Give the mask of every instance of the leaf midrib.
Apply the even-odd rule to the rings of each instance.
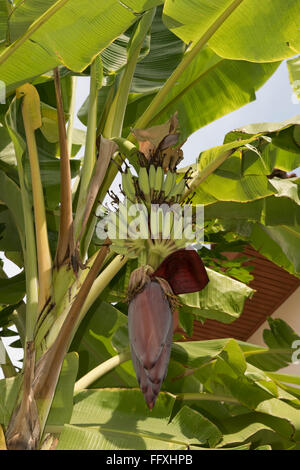
[[[220,59],[220,60],[201,74],[186,87],[179,93],[170,100],[152,119],[149,124],[150,125],[155,121],[160,118],[161,115],[171,106],[177,101],[192,88],[201,80],[208,74],[216,68],[223,62],[227,59]]]
[[[98,354],[97,349],[90,345],[90,344],[87,340],[83,338],[82,341],[82,346],[86,346],[85,347],[96,360],[96,362],[98,358],[98,362],[105,362],[101,356],[99,355]],[[126,386],[126,383],[120,375],[116,372],[115,367],[114,369],[108,372],[109,373],[111,373],[115,378],[119,380]]]
[[[137,436],[141,438],[152,439],[157,441],[170,442],[181,445],[189,446],[193,442],[187,442],[181,441],[171,438],[164,438],[160,436],[156,435],[154,436],[146,431],[140,433],[127,430],[123,430],[106,427],[103,425],[91,424],[73,423],[73,422],[69,425],[79,427],[81,430],[86,428],[90,429],[109,433],[109,432],[117,434],[126,435],[130,435],[135,437]]]

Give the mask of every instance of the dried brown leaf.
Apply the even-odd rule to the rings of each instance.
[[[139,142],[139,149],[146,157],[148,159],[166,138],[170,141],[169,145],[174,145],[177,143],[178,137],[177,131],[178,127],[178,123],[177,112],[166,123],[148,128],[149,129],[133,129],[132,133],[136,138]],[[169,137],[171,133],[172,137]],[[177,137],[173,137],[174,134]],[[162,147],[166,149],[166,146]]]

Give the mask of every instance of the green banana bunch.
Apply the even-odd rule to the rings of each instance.
[[[130,170],[127,166],[126,169],[122,174],[122,183],[123,191],[128,200],[134,203],[140,201],[140,199],[144,200],[149,211],[151,202],[157,202],[161,203],[165,201],[170,204],[172,202],[179,202],[184,194],[186,183],[186,179],[184,176],[180,181],[176,182],[176,172],[168,170],[165,175],[164,169],[160,166],[155,166],[153,163],[148,166],[141,166],[139,170],[138,177],[132,175]]]

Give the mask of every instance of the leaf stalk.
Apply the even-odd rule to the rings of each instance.
[[[72,199],[71,180],[71,174],[68,149],[68,144],[66,130],[64,111],[63,106],[60,81],[58,67],[54,71],[54,79],[56,95],[58,119],[59,138],[60,146],[60,183],[61,200],[59,233],[55,263],[57,267],[61,266],[65,261],[70,259],[74,251],[73,224]]]
[[[131,354],[129,350],[127,350],[109,359],[90,371],[85,375],[78,380],[75,384],[74,391],[75,394],[82,390],[87,388],[97,380],[110,371],[119,365],[131,359]]]
[[[23,97],[22,106],[22,112],[28,150],[30,166],[32,186],[34,214],[35,221],[38,269],[39,294],[38,297],[38,309],[40,312],[51,295],[52,263],[49,245],[44,200],[43,190],[40,172],[38,154],[35,136],[35,130],[41,127],[40,103],[39,96],[35,88],[29,84],[21,86],[17,91],[17,97]],[[34,283],[34,277],[30,280]]]
[[[100,57],[98,56],[91,65],[90,85],[89,104],[87,130],[84,157],[80,180],[79,194],[74,224],[75,241],[77,240],[82,227],[82,220],[84,215],[87,198],[88,189],[94,169],[96,161],[97,114],[98,92],[101,86],[99,83],[99,67],[100,69],[100,75],[102,75],[102,65]]]

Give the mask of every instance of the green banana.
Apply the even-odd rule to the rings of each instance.
[[[155,168],[153,164],[151,164],[149,168],[149,182],[151,191],[153,189],[154,189],[155,182],[156,176],[156,172]]]
[[[168,215],[167,213],[165,216],[165,218],[162,233],[162,238],[163,240],[172,238],[172,234],[174,219],[174,212],[171,210]],[[166,223],[168,218],[170,219],[170,224],[168,224]]]
[[[185,189],[185,180],[183,177],[175,186],[169,194],[169,198],[175,197],[175,200],[178,196],[182,195]]]
[[[174,172],[168,171],[162,188],[166,197],[168,196],[174,187],[176,183],[176,172]]]
[[[125,194],[127,198],[133,202],[134,202],[136,198],[135,185],[134,187],[133,177],[129,169],[123,173],[122,174],[122,187]]]
[[[139,187],[145,197],[145,201],[150,202],[150,187],[148,173],[146,168],[145,167],[141,167],[139,171],[139,175],[138,180]]]
[[[128,220],[124,220],[123,215],[122,213],[118,212],[117,214],[116,227],[117,227],[118,243],[119,245],[125,242],[124,241],[128,236]]]
[[[155,181],[154,190],[158,192],[159,193],[161,192],[164,180],[164,172],[162,168],[163,167],[158,166],[156,170],[156,174]]]
[[[176,213],[175,215],[174,213],[172,232],[172,236],[173,240],[182,241],[183,235],[183,224],[182,217],[180,214]]]
[[[150,217],[151,236],[152,239],[158,239],[160,230],[159,218],[156,210],[151,210]]]

